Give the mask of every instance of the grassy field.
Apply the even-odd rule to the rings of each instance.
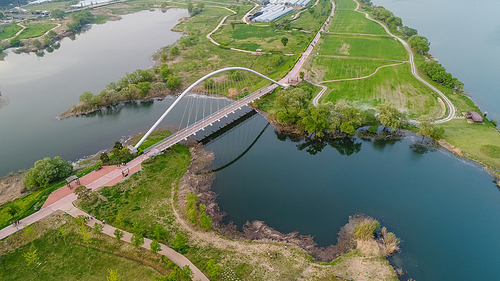
[[[355,11],[341,10],[336,11],[335,15],[329,29],[330,32],[349,33],[369,34],[382,35],[387,35],[386,31],[379,24],[367,19],[366,19],[365,15]]]
[[[296,20],[291,22],[292,29],[294,28],[306,30],[315,31],[319,30],[320,26],[324,23],[326,19],[330,14],[332,6],[329,0],[320,0],[317,6],[313,7],[314,13],[312,14],[308,11],[303,12]],[[315,0],[313,0],[312,3],[315,3]]]
[[[25,29],[16,37],[19,39],[26,39],[38,37],[43,35],[48,31],[53,28],[57,26],[57,24],[47,23],[42,23],[40,24],[32,24],[26,25],[26,29]]]
[[[313,63],[315,68],[314,72],[320,76],[315,78],[319,81],[323,81],[341,79],[363,77],[372,74],[378,67],[393,64],[396,62],[390,61],[364,60],[360,59],[346,59],[340,58],[318,57],[313,57]]]
[[[282,62],[278,65],[274,65],[270,63],[271,55],[254,55],[247,53],[229,50],[213,44],[204,36],[215,28],[223,17],[232,13],[224,9],[206,6],[204,10],[199,14],[181,23],[174,28],[187,34],[194,38],[192,45],[183,45],[179,46],[181,54],[174,57],[170,57],[165,62],[188,83],[192,83],[204,75],[220,68],[232,66],[244,66],[259,72],[275,79],[281,78],[286,74],[298,56],[281,56]],[[240,13],[233,17],[240,19],[246,11],[240,8]],[[261,78],[254,80],[255,85],[260,85]]]
[[[500,170],[500,157],[498,153],[500,152],[500,134],[497,129],[494,128],[485,124],[466,123],[466,120],[458,119],[459,120],[454,120],[438,125],[445,129],[445,134],[444,139],[451,144],[460,148],[466,157],[474,159],[482,163],[487,166]]]
[[[89,250],[82,241],[82,235],[78,232],[79,228],[74,219],[65,214],[58,220],[53,220],[46,230],[37,229],[37,233],[42,231],[46,232],[33,241],[39,258],[39,264],[37,268],[41,278],[38,278],[32,266],[27,266],[23,253],[30,250],[31,244],[26,238],[21,236],[21,231],[8,238],[11,244],[25,244],[12,251],[0,257],[7,269],[0,270],[0,280],[14,280],[105,280],[109,269],[117,270],[119,276],[124,280],[145,280],[149,281],[153,278],[163,275],[147,264],[154,264],[161,269],[167,265],[163,262],[159,262],[157,257],[152,256],[146,249],[137,250],[128,244],[122,242],[118,245],[111,237],[104,235],[93,235],[90,249],[91,257],[89,255]],[[63,224],[68,228],[69,232],[66,237],[66,246],[58,228],[53,229]],[[163,273],[169,272],[165,267]]]
[[[36,11],[36,10],[40,11],[44,10],[51,11],[55,9],[69,10],[70,8],[70,1],[59,1],[57,2],[45,2],[41,4],[35,5],[30,5],[24,8],[28,9],[32,11]]]
[[[331,34],[323,36],[323,41],[319,49],[319,54],[322,55],[348,56],[352,57],[375,58],[381,59],[404,60],[408,60],[408,54],[402,44],[393,38],[387,37],[354,36],[344,35],[334,35]]]
[[[269,26],[264,26],[260,27],[251,25],[241,24],[237,24],[234,31],[230,25],[222,25],[217,32],[212,35],[213,39],[223,45],[243,50],[254,51],[261,49],[266,52],[273,51],[279,51],[285,54],[302,52],[309,42],[309,35],[298,31],[287,32],[281,29],[277,30],[273,27]],[[288,44],[284,47],[280,39],[283,37],[288,37]]]
[[[0,40],[1,40],[13,37],[14,35],[22,29],[22,27],[15,25],[10,24],[8,25],[1,25],[0,28]]]
[[[336,9],[341,10],[353,10],[355,9],[357,5],[355,1],[351,0],[334,0],[336,7]]]
[[[438,116],[442,109],[437,101],[436,97],[432,95],[427,87],[412,76],[409,63],[398,66],[383,68],[378,71],[375,75],[369,78],[359,80],[324,83],[331,91],[321,101],[326,102],[331,101],[335,103],[339,100],[343,99],[356,106],[363,108],[372,108],[381,103],[389,101],[401,110],[408,111],[410,116],[414,118],[425,114],[434,117]]]

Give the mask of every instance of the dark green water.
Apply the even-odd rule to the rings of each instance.
[[[65,159],[73,161],[111,146],[114,141],[124,138],[130,134],[145,130],[154,123],[173,100],[167,99],[162,102],[129,104],[88,117],[71,118],[60,121],[56,120],[56,116],[69,109],[78,101],[78,97],[85,91],[97,93],[112,81],[116,81],[127,72],[152,67],[151,55],[160,48],[176,42],[183,35],[169,30],[177,24],[179,18],[189,15],[185,9],[170,9],[166,13],[145,11],[124,16],[120,21],[108,22],[102,25],[93,25],[87,32],[76,36],[75,42],[67,38],[62,40],[60,48],[52,53],[47,53],[41,58],[33,54],[16,55],[9,51],[5,61],[0,61],[0,88],[3,98],[8,99],[8,104],[0,109],[0,176],[23,169],[30,168],[36,160],[46,157],[60,156]],[[178,125],[179,121],[174,119],[170,121],[166,120],[163,125]],[[172,117],[183,113],[173,112]]]
[[[273,127],[269,126],[251,149],[235,163],[216,173],[217,178],[214,187],[221,210],[227,213],[227,218],[241,227],[246,221],[261,220],[282,232],[298,231],[302,234],[314,236],[317,243],[325,246],[336,242],[338,232],[351,215],[362,213],[377,219],[392,232],[402,239],[402,253],[394,257],[394,262],[408,272],[408,277],[418,280],[500,280],[500,273],[497,268],[500,258],[500,219],[500,193],[490,176],[477,165],[461,160],[444,150],[417,152],[411,145],[421,137],[409,136],[400,141],[386,141],[338,140],[326,145],[319,153],[320,144],[310,145],[308,150],[318,152],[315,156],[303,150],[298,150],[298,144],[288,139],[284,141],[278,139]],[[222,138],[206,147],[216,152],[216,166],[235,156],[223,155],[228,142]],[[260,116],[244,124],[226,137],[231,138],[248,130],[260,132],[253,127],[265,128],[266,120]],[[251,143],[255,137],[255,132],[245,144]],[[247,147],[241,146],[241,152]]]

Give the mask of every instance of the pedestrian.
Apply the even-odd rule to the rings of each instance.
[[[276,252],[276,258],[278,258],[278,254]]]
[[[285,250],[287,250],[287,245],[285,245]]]
[[[103,220],[102,222],[103,226],[105,224],[105,220]]]
[[[90,216],[90,220],[94,219],[92,218],[94,217]]]

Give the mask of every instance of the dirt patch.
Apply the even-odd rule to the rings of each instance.
[[[339,49],[339,53],[345,55],[349,55],[349,51],[350,45],[346,43],[343,43],[342,47]]]
[[[452,153],[461,157],[463,157],[463,154],[460,148],[454,146],[449,143],[443,139],[442,139],[437,142],[441,145],[441,146],[447,149],[452,152]]]
[[[27,192],[23,183],[26,172],[19,172],[14,174],[10,174],[7,176],[0,178],[0,205],[2,205],[12,201],[25,195]]]

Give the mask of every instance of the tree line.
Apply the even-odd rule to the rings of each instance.
[[[178,76],[174,75],[173,70],[169,68],[167,64],[163,64],[151,70],[149,69],[143,70],[139,69],[131,73],[128,73],[116,82],[111,82],[97,94],[95,95],[89,91],[84,92],[79,98],[80,104],[73,106],[72,112],[82,112],[95,110],[103,107],[116,105],[121,102],[144,99],[153,92],[150,90],[161,91],[167,88],[170,90],[175,90],[179,89],[182,83],[182,79]]]
[[[269,118],[280,124],[293,126],[299,130],[311,134],[315,133],[320,138],[329,132],[337,132],[349,135],[356,135],[357,129],[363,126],[368,126],[367,132],[376,133],[379,126],[389,127],[394,131],[403,128],[409,127],[409,120],[407,114],[400,111],[388,102],[377,105],[375,109],[360,110],[352,106],[350,106],[344,101],[340,101],[335,104],[331,102],[319,104],[317,107],[311,104],[311,97],[312,89],[306,86],[283,90],[279,90],[275,94],[275,108],[269,112]],[[429,137],[440,139],[444,132],[443,128],[435,128],[428,116],[422,116],[420,121],[423,126],[419,126],[419,134]]]

